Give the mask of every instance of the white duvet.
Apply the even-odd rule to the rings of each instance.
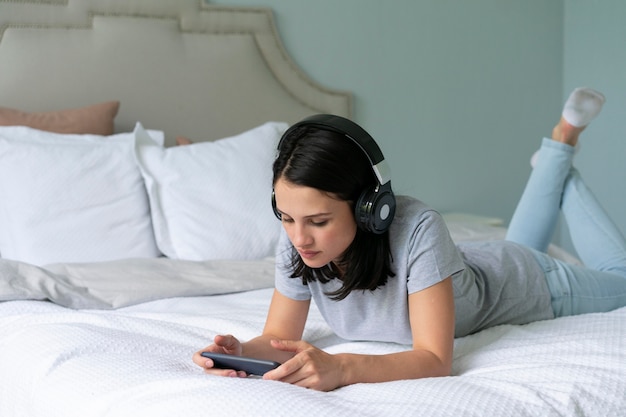
[[[456,341],[453,377],[371,384],[358,384],[323,393],[252,377],[245,379],[216,377],[205,374],[190,361],[193,352],[207,344],[216,333],[232,332],[244,340],[261,332],[272,289],[262,289],[235,294],[165,299],[114,310],[73,310],[47,302],[33,301],[15,301],[0,303],[0,417],[139,416],[353,416],[623,416],[626,408],[626,308],[609,313],[584,315],[518,326],[500,326]],[[334,336],[314,308],[304,338],[331,352],[356,352],[385,353],[409,348],[392,344],[344,341]]]

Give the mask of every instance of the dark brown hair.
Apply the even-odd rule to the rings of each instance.
[[[353,207],[361,193],[377,182],[367,157],[357,145],[339,133],[310,126],[303,126],[290,131],[283,139],[278,155],[273,164],[273,185],[280,178],[297,185],[315,188],[341,200],[349,202]],[[340,279],[343,284],[341,288],[326,295],[335,300],[345,299],[353,290],[373,290],[386,284],[388,278],[396,275],[391,269],[392,259],[389,241],[389,232],[375,234],[358,228],[355,238],[346,251],[339,265],[330,264],[320,268],[311,268],[306,265],[293,246],[291,257],[291,278],[301,278],[304,285],[310,282],[318,280],[322,283],[326,283],[333,279]]]

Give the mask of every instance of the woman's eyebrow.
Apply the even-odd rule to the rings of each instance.
[[[303,217],[303,219],[308,219],[312,218],[321,217],[332,215],[332,212],[321,212],[319,213],[311,214]],[[294,217],[290,215],[289,214],[278,209],[278,211],[282,214],[280,215],[285,215],[289,217]]]
[[[323,212],[319,213],[313,214],[305,216],[304,215],[304,219],[306,219],[318,217],[328,216],[332,214],[331,212]]]

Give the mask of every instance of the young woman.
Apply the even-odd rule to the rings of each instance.
[[[393,197],[380,151],[364,129],[345,119],[328,115],[316,115],[292,126],[283,136],[273,168],[274,193],[271,200],[284,228],[277,258],[275,289],[262,335],[244,343],[231,335],[216,335],[214,343],[194,355],[194,362],[212,374],[244,377],[246,372],[214,368],[214,362],[199,355],[204,351],[271,359],[283,364],[262,377],[326,391],[357,382],[374,382],[450,375],[454,339],[499,324],[521,324],[560,316],[612,310],[626,305],[626,241],[596,201],[571,164],[579,134],[598,113],[605,97],[591,89],[577,89],[572,93],[550,139],[544,139],[531,176],[511,222],[506,241],[453,243],[441,215],[413,197]],[[393,342],[412,345],[412,350],[384,355],[350,354],[329,354],[301,340],[312,298],[334,332],[345,339]],[[575,245],[586,268],[568,264],[545,255],[560,209],[565,213]]]

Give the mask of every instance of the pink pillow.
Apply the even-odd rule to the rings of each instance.
[[[93,105],[80,108],[45,112],[28,112],[4,107],[0,107],[0,126],[25,126],[40,130],[63,134],[90,134],[106,136],[114,134],[114,121],[119,109],[120,101],[109,101]]]
[[[194,143],[189,138],[182,136],[178,136],[175,138],[175,142],[177,146],[181,146],[188,145]]]

